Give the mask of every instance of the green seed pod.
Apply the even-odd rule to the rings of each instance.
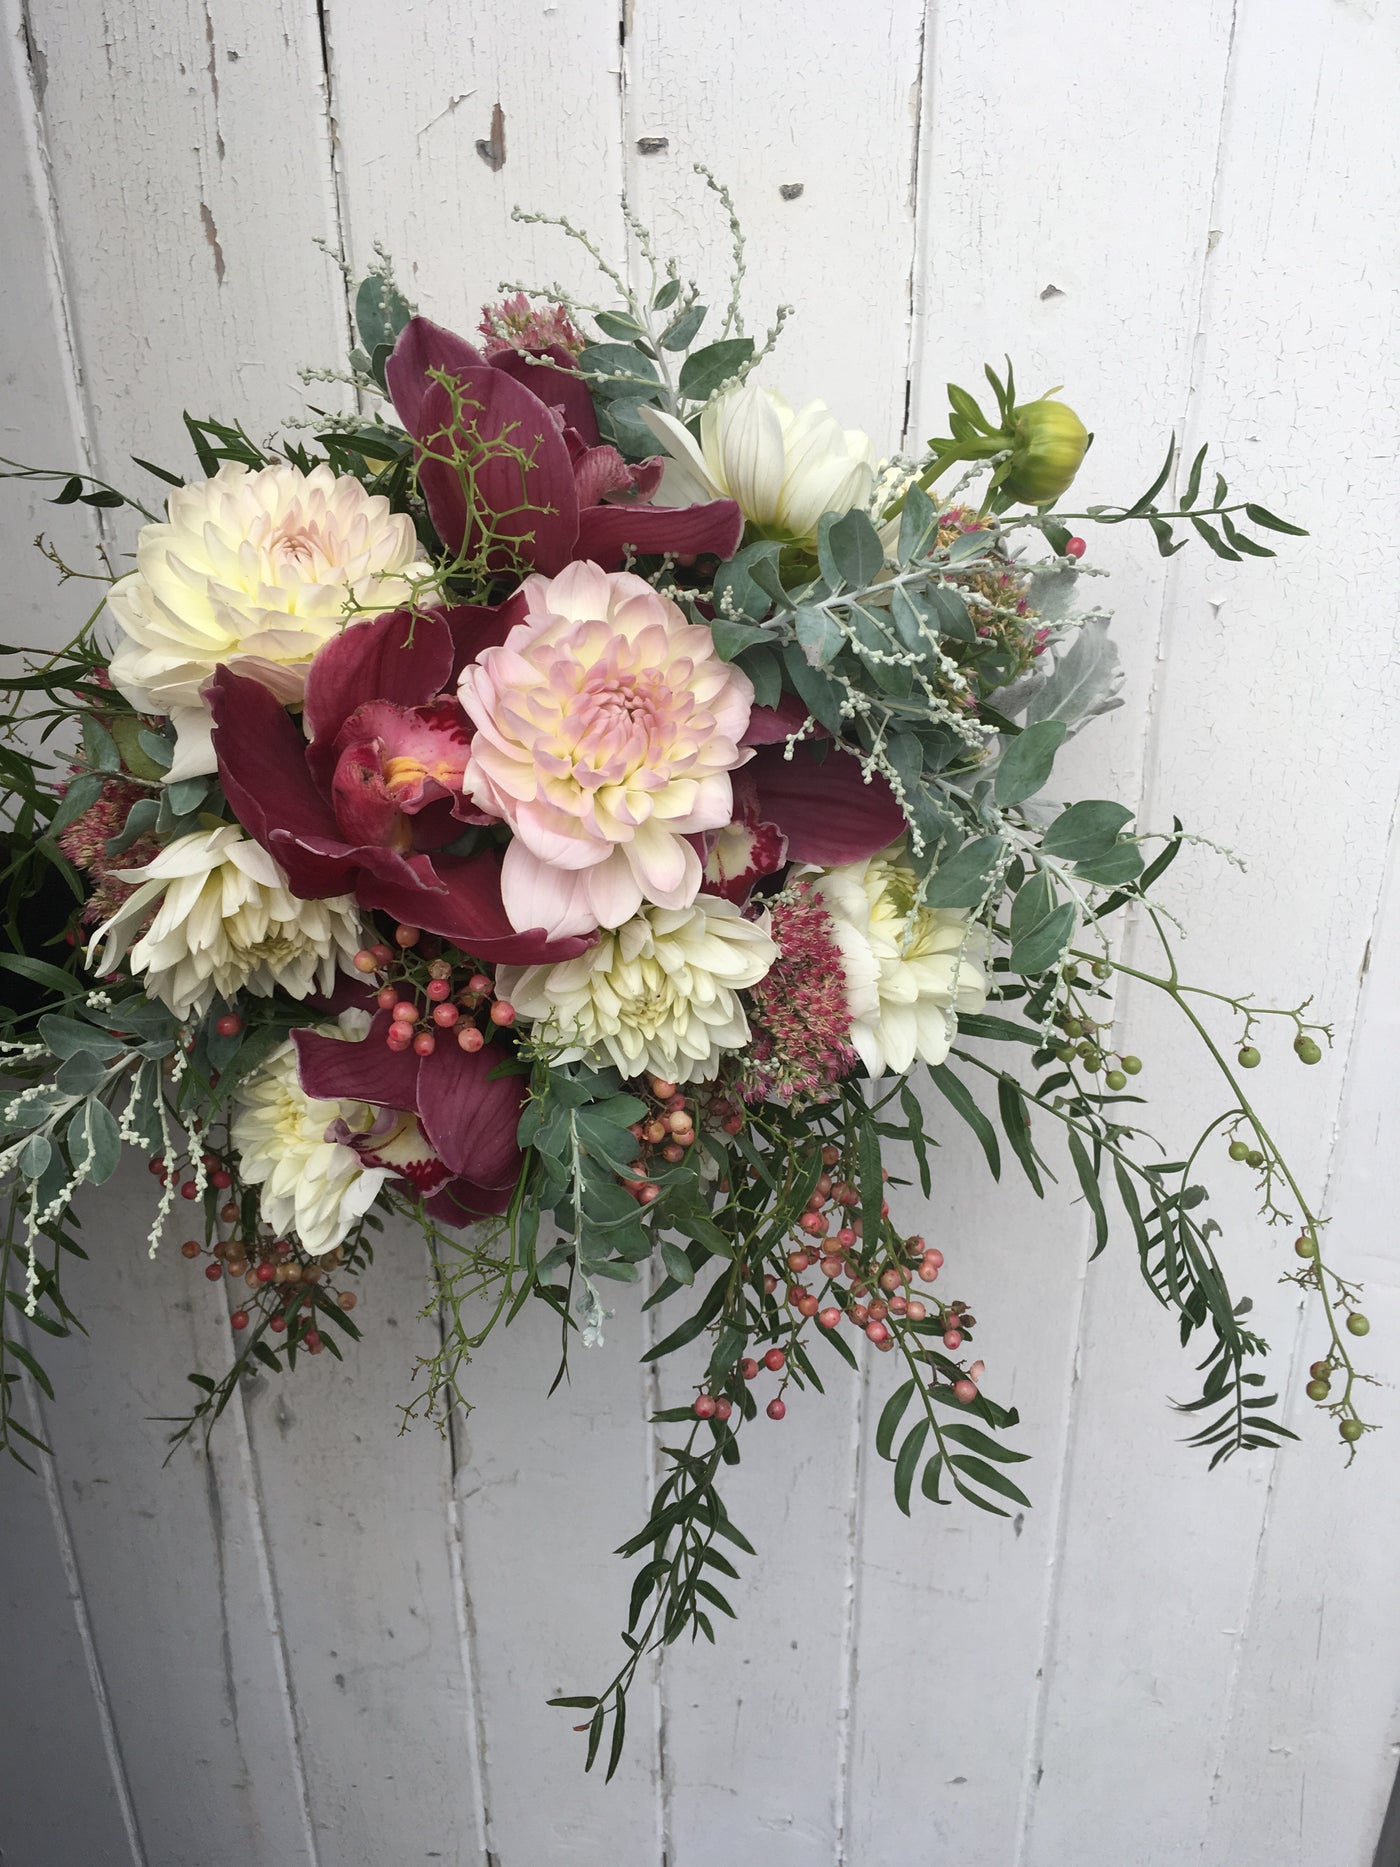
[[[1090,441],[1083,423],[1068,405],[1053,399],[1043,399],[1015,408],[1011,430],[1012,453],[1011,470],[1002,484],[1005,492],[1014,500],[1040,506],[1061,496],[1073,482]]]
[[[1363,1425],[1359,1420],[1351,1418],[1344,1418],[1340,1423],[1340,1434],[1345,1442],[1354,1443],[1359,1440],[1365,1430]]]
[[[1320,1061],[1322,1052],[1313,1038],[1301,1034],[1295,1041],[1294,1046],[1295,1051],[1301,1061],[1307,1065],[1313,1065]]]
[[[1330,1393],[1330,1385],[1325,1379],[1315,1378],[1308,1383],[1305,1390],[1309,1398],[1318,1402],[1326,1400]]]
[[[1264,1165],[1264,1155],[1260,1150],[1250,1149],[1246,1156],[1246,1164],[1253,1169],[1258,1169]]]
[[[1298,1237],[1294,1247],[1295,1253],[1300,1259],[1311,1259],[1317,1256],[1317,1247],[1315,1241],[1306,1235]]]
[[[1130,1054],[1121,1057],[1120,1061],[1121,1067],[1129,1076],[1136,1076],[1142,1069],[1142,1061],[1135,1055]]]
[[[1127,1076],[1120,1069],[1113,1069],[1108,1072],[1105,1078],[1106,1085],[1111,1091],[1122,1091],[1127,1085]]]
[[[1358,1337],[1364,1336],[1369,1333],[1370,1324],[1368,1318],[1360,1312],[1354,1312],[1348,1316],[1346,1326],[1349,1332]]]
[[[1230,1144],[1228,1152],[1231,1159],[1238,1162],[1242,1162],[1246,1160],[1250,1151],[1247,1143],[1237,1140]]]
[[[1109,963],[1102,961],[1095,961],[1092,966],[1092,974],[1096,979],[1104,980],[1110,977],[1112,972],[1112,967]]]
[[[1261,1060],[1261,1055],[1258,1049],[1251,1045],[1245,1045],[1239,1051],[1237,1061],[1240,1067],[1246,1069],[1252,1069],[1258,1066]]]

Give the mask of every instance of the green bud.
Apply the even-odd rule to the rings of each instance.
[[[1323,1379],[1318,1378],[1310,1381],[1306,1387],[1307,1396],[1312,1400],[1320,1402],[1325,1400],[1329,1397],[1330,1391],[1329,1383]]]
[[[1305,1234],[1296,1239],[1294,1247],[1295,1254],[1301,1259],[1311,1259],[1317,1256],[1317,1245],[1312,1238]]]
[[[1121,1067],[1129,1076],[1136,1076],[1142,1069],[1142,1062],[1137,1056],[1129,1054],[1120,1058]]]
[[[1363,1314],[1358,1312],[1354,1312],[1348,1316],[1346,1326],[1349,1332],[1355,1336],[1361,1337],[1369,1333],[1370,1325],[1368,1318]]]
[[[1231,1159],[1238,1162],[1246,1161],[1250,1151],[1247,1143],[1237,1140],[1230,1144],[1228,1152]]]
[[[1307,1065],[1313,1065],[1320,1061],[1322,1052],[1316,1042],[1310,1037],[1300,1034],[1294,1043],[1294,1049],[1300,1060]]]
[[[1240,1067],[1244,1069],[1252,1069],[1258,1066],[1261,1060],[1261,1055],[1258,1049],[1251,1045],[1245,1045],[1239,1051],[1237,1061]]]
[[[1107,1087],[1115,1092],[1123,1090],[1127,1083],[1127,1076],[1119,1069],[1113,1069],[1107,1073],[1105,1080]]]
[[[1010,436],[1012,450],[1011,469],[1002,485],[1011,499],[1038,506],[1058,498],[1072,484],[1087,450],[1089,436],[1082,422],[1069,406],[1053,399],[1044,399],[1017,407],[1013,413]]]
[[[1362,1422],[1353,1418],[1344,1418],[1340,1423],[1340,1434],[1345,1442],[1354,1443],[1359,1440],[1365,1430]]]
[[[1246,1164],[1253,1169],[1259,1169],[1264,1163],[1264,1156],[1262,1152],[1256,1149],[1250,1149],[1246,1155]]]

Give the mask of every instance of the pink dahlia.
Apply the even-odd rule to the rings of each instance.
[[[461,673],[460,702],[476,727],[463,786],[479,808],[505,820],[514,832],[502,869],[502,901],[516,928],[543,928],[552,939],[623,924],[646,902],[671,910],[689,906],[701,886],[701,861],[688,837],[727,825],[733,812],[730,773],[752,755],[740,746],[754,699],[749,678],[719,658],[709,628],[687,622],[682,612],[639,577],[579,561],[552,579],[532,575],[522,587],[527,617]]]

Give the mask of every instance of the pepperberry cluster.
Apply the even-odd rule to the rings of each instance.
[[[398,1052],[411,1048],[418,1056],[432,1055],[439,1041],[452,1036],[467,1053],[481,1051],[494,1028],[507,1028],[515,1022],[515,1007],[496,996],[494,979],[469,958],[447,956],[440,941],[409,925],[399,925],[395,930],[396,949],[383,942],[357,952],[353,962],[359,973],[383,979],[376,999],[381,1010],[390,1011],[392,1020],[384,1041],[390,1050]],[[480,1019],[484,1009],[486,1029]]]
[[[335,1288],[334,1277],[348,1262],[342,1246],[314,1259],[289,1240],[279,1239],[255,1224],[250,1233],[241,1223],[244,1216],[238,1203],[229,1199],[217,1209],[218,1229],[228,1228],[225,1236],[217,1236],[208,1244],[189,1238],[180,1247],[183,1258],[192,1261],[206,1259],[204,1275],[211,1282],[242,1280],[250,1294],[231,1311],[229,1321],[234,1332],[242,1332],[257,1320],[275,1335],[283,1335],[317,1355],[325,1345],[315,1325],[315,1311],[332,1303],[346,1315],[357,1306],[355,1291]]]

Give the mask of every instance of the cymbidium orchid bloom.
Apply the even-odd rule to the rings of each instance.
[[[514,927],[541,927],[554,938],[622,925],[645,903],[674,909],[689,906],[701,885],[701,862],[690,837],[728,824],[732,811],[730,772],[750,756],[739,744],[749,720],[754,690],[747,676],[719,658],[709,628],[689,623],[679,609],[639,577],[578,562],[551,580],[532,576],[522,587],[527,614],[498,647],[486,649],[460,676],[460,701],[476,727],[464,784],[477,808],[508,823],[514,833],[502,865],[502,900]]]
[[[351,892],[364,907],[383,909],[401,921],[449,938],[482,959],[532,960],[567,956],[579,946],[551,948],[535,924],[509,920],[501,902],[501,857],[490,847],[467,856],[445,854],[443,848],[484,817],[462,793],[469,724],[445,688],[460,661],[462,628],[484,641],[524,610],[519,604],[495,612],[394,613],[347,631],[321,651],[307,676],[303,731],[264,685],[222,668],[209,687],[219,771],[226,795],[246,830],[281,863],[291,892],[308,900]]]
[[[577,558],[620,566],[627,546],[646,554],[730,556],[738,546],[744,521],[733,501],[704,492],[691,510],[648,504],[662,476],[659,459],[631,466],[613,448],[602,445],[592,400],[569,352],[556,344],[534,353],[510,349],[488,357],[463,339],[424,318],[414,317],[405,327],[386,366],[386,380],[399,418],[418,444],[418,480],[434,526],[449,551],[470,555],[484,545],[492,569],[534,569],[549,576]],[[460,462],[471,466],[471,509]]]
[[[874,486],[876,459],[873,442],[861,431],[842,429],[823,401],[812,401],[796,411],[778,392],[747,382],[707,404],[701,416],[699,445],[681,422],[667,412],[644,405],[639,412],[669,455],[657,498],[668,504],[687,505],[702,499],[732,498],[738,505],[754,535],[793,543],[812,542],[823,514],[841,514],[868,503]]]
[[[211,478],[179,488],[169,496],[167,521],[143,526],[137,541],[137,569],[114,583],[107,604],[122,634],[109,668],[114,686],[141,712],[169,715],[177,730],[177,747],[168,780],[214,772],[209,713],[201,689],[215,668],[229,666],[265,685],[283,704],[300,700],[308,667],[316,652],[350,623],[406,604],[432,567],[421,558],[411,517],[391,512],[388,500],[322,465],[308,473],[279,460],[257,471],[228,462]]]

